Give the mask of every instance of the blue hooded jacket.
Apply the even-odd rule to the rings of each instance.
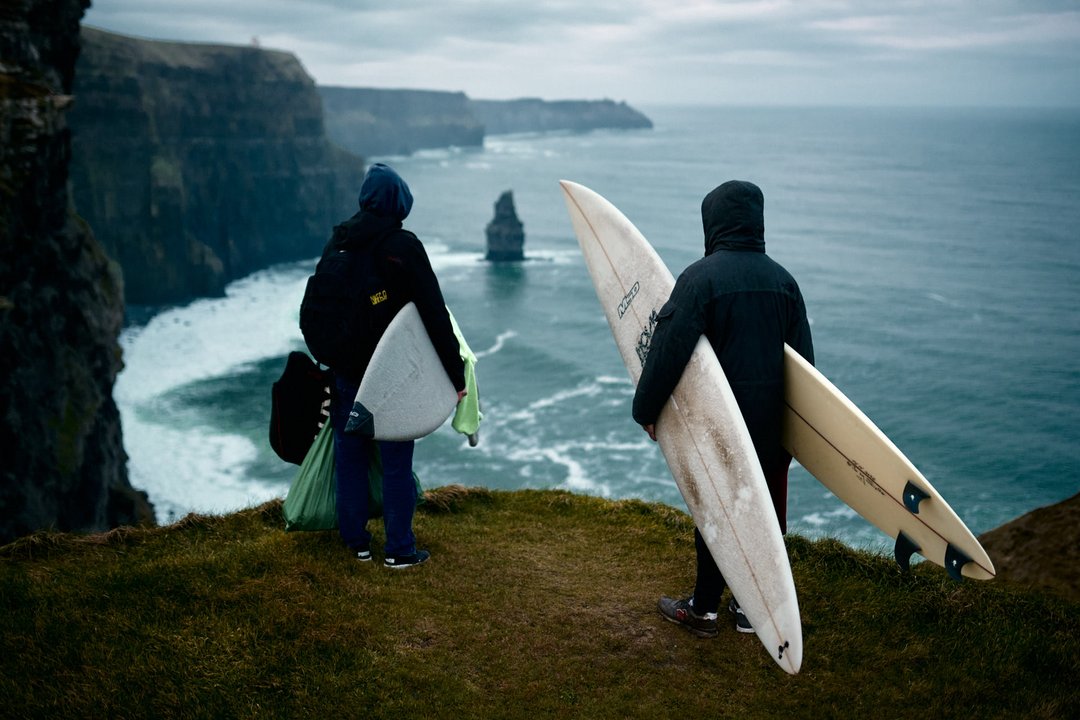
[[[801,290],[789,272],[765,254],[763,196],[756,184],[734,180],[718,187],[703,200],[702,213],[706,256],[689,266],[679,277],[667,303],[661,308],[633,403],[633,417],[640,425],[654,423],[678,382],[699,338],[704,334],[715,351],[746,422],[766,478],[785,472],[790,458],[781,444],[781,423],[784,400],[784,343],[789,344],[812,364],[814,360],[811,334]],[[785,528],[784,504],[774,497],[781,526]]]
[[[386,301],[379,304],[381,315],[385,318],[373,339],[377,341],[396,312],[408,302],[415,303],[430,337],[451,380],[459,391],[465,388],[464,365],[459,353],[459,347],[438,282],[422,243],[413,233],[402,228],[402,221],[408,216],[413,204],[413,196],[406,182],[390,167],[380,162],[370,166],[361,185],[359,197],[360,212],[335,227],[331,239],[324,248],[323,257],[342,251],[368,253],[386,284]],[[372,342],[369,351],[354,357],[351,367],[335,368],[337,372],[359,384],[376,343]]]
[[[367,171],[361,186],[359,198],[360,209],[382,216],[388,216],[400,222],[404,220],[410,212],[413,202],[413,197],[407,184],[393,169],[383,163],[374,163]]]

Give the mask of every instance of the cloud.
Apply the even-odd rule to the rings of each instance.
[[[958,16],[953,14],[852,16],[819,20],[809,23],[810,28],[842,34],[854,42],[866,46],[905,50],[914,52],[1014,46],[1026,46],[1036,48],[1040,45],[1059,43],[1072,43],[1080,41],[1080,11],[1035,13],[1012,13],[993,15],[966,14]]]
[[[847,33],[874,33],[894,30],[898,22],[898,16],[867,16],[847,17],[814,21],[809,23],[810,28]]]
[[[749,103],[864,102],[870,87],[876,102],[932,104],[964,97],[968,101],[1002,104],[1046,102],[1045,87],[1055,87],[1059,104],[1080,105],[1080,12],[1070,0],[678,0],[534,0],[528,4],[482,0],[411,0],[399,2],[352,0],[95,0],[85,21],[108,30],[159,39],[246,44],[256,37],[262,46],[293,52],[319,83],[375,87],[406,87],[465,91],[473,97],[611,97],[639,103],[737,99]],[[972,79],[978,77],[981,96],[971,96]]]

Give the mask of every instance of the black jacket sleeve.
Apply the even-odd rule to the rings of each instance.
[[[699,339],[705,331],[706,304],[701,301],[692,279],[684,273],[677,282],[668,300],[657,314],[656,325],[651,337],[650,346],[634,398],[632,411],[634,420],[641,425],[654,424],[672,392],[677,385]]]
[[[792,317],[791,325],[788,329],[785,342],[800,354],[811,366],[815,364],[812,336],[806,312],[804,300],[800,292],[797,297],[796,310]]]
[[[460,391],[465,389],[464,363],[460,355],[460,346],[453,329],[439,284],[422,243],[411,232],[401,231],[394,234],[386,245],[385,253],[388,264],[393,267],[401,282],[409,288],[409,297],[415,304],[427,331],[447,373],[456,390]]]

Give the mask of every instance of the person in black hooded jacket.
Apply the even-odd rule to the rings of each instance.
[[[359,195],[360,212],[335,227],[322,257],[341,251],[367,252],[384,283],[376,315],[379,321],[366,347],[351,357],[347,365],[332,367],[331,420],[333,426],[339,534],[359,560],[371,560],[371,533],[365,528],[369,519],[368,486],[369,442],[357,434],[344,432],[355,396],[377,341],[397,312],[411,300],[415,305],[460,400],[466,393],[464,365],[439,284],[423,246],[415,234],[402,228],[402,222],[412,209],[413,197],[406,183],[392,168],[377,162],[366,172]],[[414,442],[378,442],[382,465],[383,515],[385,532],[384,565],[398,569],[420,564],[431,556],[427,550],[417,550],[412,525],[417,498],[412,469]]]
[[[811,334],[801,290],[789,272],[765,254],[763,207],[763,194],[757,186],[747,181],[729,181],[717,187],[702,200],[702,215],[705,238],[705,257],[689,266],[678,279],[668,301],[662,306],[633,402],[633,416],[655,442],[655,423],[683,372],[699,337],[704,334],[716,353],[745,420],[768,485],[781,530],[786,533],[787,475],[791,457],[781,445],[781,422],[784,403],[784,343],[789,344],[810,362],[814,362]],[[683,625],[701,637],[717,635],[716,613],[726,584],[699,532],[695,529],[697,573],[693,596],[679,601],[664,595],[658,606],[664,618]],[[741,632],[754,632],[734,597],[728,605]]]

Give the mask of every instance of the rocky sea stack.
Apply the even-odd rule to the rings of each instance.
[[[525,238],[522,223],[517,216],[513,200],[512,191],[508,190],[501,194],[494,207],[495,214],[492,220],[486,227],[487,249],[486,259],[492,261],[517,261],[524,260],[524,254],[523,250]]]
[[[97,532],[123,524],[152,523],[153,512],[144,493],[133,490],[128,480],[118,410],[112,398],[113,384],[123,362],[117,340],[124,314],[121,275],[96,240],[89,226],[73,211],[67,189],[70,139],[66,116],[70,104],[74,69],[79,49],[79,23],[89,0],[12,0],[0,6],[0,362],[0,468],[0,543],[40,528]]]

